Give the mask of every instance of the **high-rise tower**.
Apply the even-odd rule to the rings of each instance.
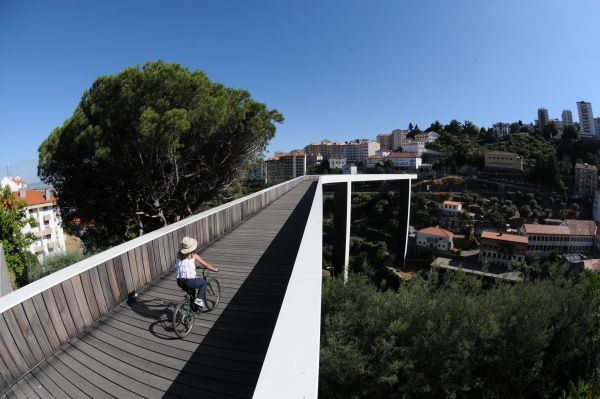
[[[573,119],[571,110],[563,110],[561,115],[561,119],[563,123],[564,126],[572,125],[573,123]]]
[[[580,130],[580,134],[582,138],[595,138],[595,128],[593,115],[591,103],[583,101],[578,101],[577,105],[579,117]]]
[[[549,119],[548,110],[545,108],[538,108],[538,127],[541,129],[548,123]]]

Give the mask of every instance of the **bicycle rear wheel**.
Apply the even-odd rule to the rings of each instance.
[[[188,335],[191,331],[194,323],[195,317],[195,313],[191,306],[188,298],[187,297],[177,305],[173,314],[173,328],[177,336],[182,338]]]
[[[220,284],[218,280],[211,278],[207,278],[207,286],[205,294],[205,304],[208,311],[213,310],[219,304],[220,300],[221,293]]]

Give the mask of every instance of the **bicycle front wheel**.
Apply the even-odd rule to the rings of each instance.
[[[220,284],[218,280],[211,278],[207,278],[207,286],[205,294],[205,304],[208,311],[213,310],[219,304],[220,300],[221,293]]]
[[[195,312],[191,307],[190,302],[187,298],[180,302],[176,307],[173,316],[173,328],[177,336],[182,338],[188,335],[191,331],[194,323],[195,317]]]

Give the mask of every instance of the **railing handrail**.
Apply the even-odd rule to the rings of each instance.
[[[320,329],[322,246],[323,202],[322,187],[323,176],[321,176],[317,185],[304,231],[282,304],[253,396],[257,398],[275,398],[294,397],[317,398],[319,365]],[[298,345],[290,345],[290,337],[295,337],[294,341]]]
[[[0,298],[0,314],[18,304],[23,302],[36,295],[75,276],[125,253],[132,249],[147,243],[161,236],[165,235],[197,221],[208,217],[221,211],[280,187],[296,180],[301,181],[307,179],[314,179],[314,176],[301,176],[296,178],[248,195],[227,203],[223,204],[156,230],[99,253],[33,282]]]

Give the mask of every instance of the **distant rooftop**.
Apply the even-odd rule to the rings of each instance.
[[[453,233],[449,231],[442,228],[436,227],[428,227],[417,231],[419,233],[431,235],[443,237],[447,237],[451,238],[455,235]]]
[[[25,198],[21,198],[21,190],[13,192],[13,196],[18,200],[25,200],[27,206],[39,205],[42,204],[55,202],[56,198],[53,196],[49,196],[49,198],[46,198],[46,195],[34,189],[29,188],[25,190]]]
[[[575,168],[578,169],[582,169],[593,170],[597,171],[597,167],[593,165],[590,165],[586,163],[576,163]]]
[[[550,225],[528,224],[524,224],[523,227],[527,235],[528,234],[558,235],[595,235],[597,230],[596,224],[594,221],[584,220],[580,220],[566,219],[562,225]]]
[[[482,231],[481,238],[491,239],[493,240],[519,243],[528,244],[528,237],[524,236],[521,236],[513,234],[501,233],[503,232]]]
[[[446,200],[442,203],[446,205],[457,206],[461,206],[462,204],[463,203],[456,201]]]

